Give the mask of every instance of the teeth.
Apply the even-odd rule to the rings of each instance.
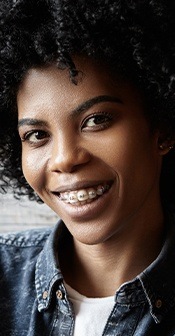
[[[88,199],[89,197],[89,196],[86,190],[81,190],[77,192],[77,199],[80,201],[84,201]]]
[[[69,201],[69,194],[70,193],[66,192],[65,191],[64,196],[62,194],[62,199],[64,199],[64,201],[68,203]]]
[[[91,199],[95,198],[97,194],[95,190],[92,188],[88,190],[89,199]]]
[[[76,203],[77,203],[78,199],[77,200],[77,196],[75,192],[70,192],[68,196],[68,200],[71,204]]]
[[[100,186],[98,187],[96,193],[97,191],[97,195],[102,195],[104,193],[105,189],[103,186]]]
[[[84,204],[89,202],[93,199],[104,194],[105,191],[109,189],[109,185],[104,186],[100,185],[95,189],[96,188],[89,188],[76,191],[72,191],[63,193],[61,194],[60,192],[60,199],[67,203],[75,204],[79,202],[81,202],[82,205],[84,201],[85,202]]]

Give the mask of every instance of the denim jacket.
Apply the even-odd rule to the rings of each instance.
[[[63,278],[59,266],[58,256],[63,242],[69,242],[70,235],[62,222],[59,222],[54,229],[44,229],[34,230],[11,234],[5,234],[0,237],[0,336],[66,336],[73,335],[74,325],[74,314],[72,305],[68,298],[63,282]],[[156,260],[146,269],[133,280],[122,285],[117,291],[115,295],[115,304],[104,329],[103,336],[171,336],[175,335],[175,220],[172,215],[167,222],[167,235],[162,249]]]

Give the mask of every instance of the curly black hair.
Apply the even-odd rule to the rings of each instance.
[[[175,5],[175,1],[157,0],[68,0],[0,0],[0,117],[0,186],[1,192],[6,192],[8,186],[12,187],[16,196],[27,195],[32,200],[38,198],[24,178],[21,165],[21,144],[17,130],[17,107],[16,98],[19,86],[28,68],[56,63],[59,68],[68,69],[72,81],[72,85],[76,85],[77,77],[77,71],[71,55],[79,54],[86,55],[102,63],[114,72],[132,80],[143,91],[147,106],[146,112],[152,127],[161,129],[164,137],[175,139]],[[161,186],[162,198],[175,205],[175,154],[173,150],[164,157],[161,179]]]

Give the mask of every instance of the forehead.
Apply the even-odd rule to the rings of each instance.
[[[29,69],[24,78],[21,84],[20,88],[23,92],[29,94],[35,86],[35,90],[38,86],[38,82],[40,84],[38,92],[47,87],[47,91],[51,90],[55,85],[59,91],[67,89],[65,93],[73,91],[73,95],[77,91],[85,87],[87,94],[93,89],[97,90],[102,88],[107,89],[112,89],[114,85],[114,81],[105,67],[99,64],[94,61],[87,58],[78,58],[75,63],[78,73],[77,82],[76,86],[72,81],[68,69],[60,70],[56,65],[44,66],[39,68],[33,68]],[[117,80],[115,84],[117,87]]]
[[[142,104],[142,98],[139,91],[131,82],[124,80],[119,77],[112,77],[110,72],[102,65],[98,64],[94,61],[87,59],[80,58],[75,60],[75,64],[78,71],[78,81],[76,85],[71,81],[68,69],[62,70],[53,65],[39,68],[31,68],[26,74],[20,86],[17,98],[18,110],[25,112],[29,110],[31,114],[32,109],[36,113],[37,109],[57,109],[58,106],[62,107],[66,110],[75,108],[80,104],[87,100],[97,96],[108,95],[115,97],[120,100],[132,105],[136,103],[138,104]]]

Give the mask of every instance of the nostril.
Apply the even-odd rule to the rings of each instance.
[[[88,163],[90,161],[91,157],[90,153],[83,148],[77,147],[76,146],[72,141],[71,145],[69,144],[64,145],[64,146],[59,143],[59,147],[58,145],[53,148],[52,155],[49,162],[49,167],[50,171],[52,171],[62,173],[62,172],[67,173],[71,173],[77,170],[81,166]]]

